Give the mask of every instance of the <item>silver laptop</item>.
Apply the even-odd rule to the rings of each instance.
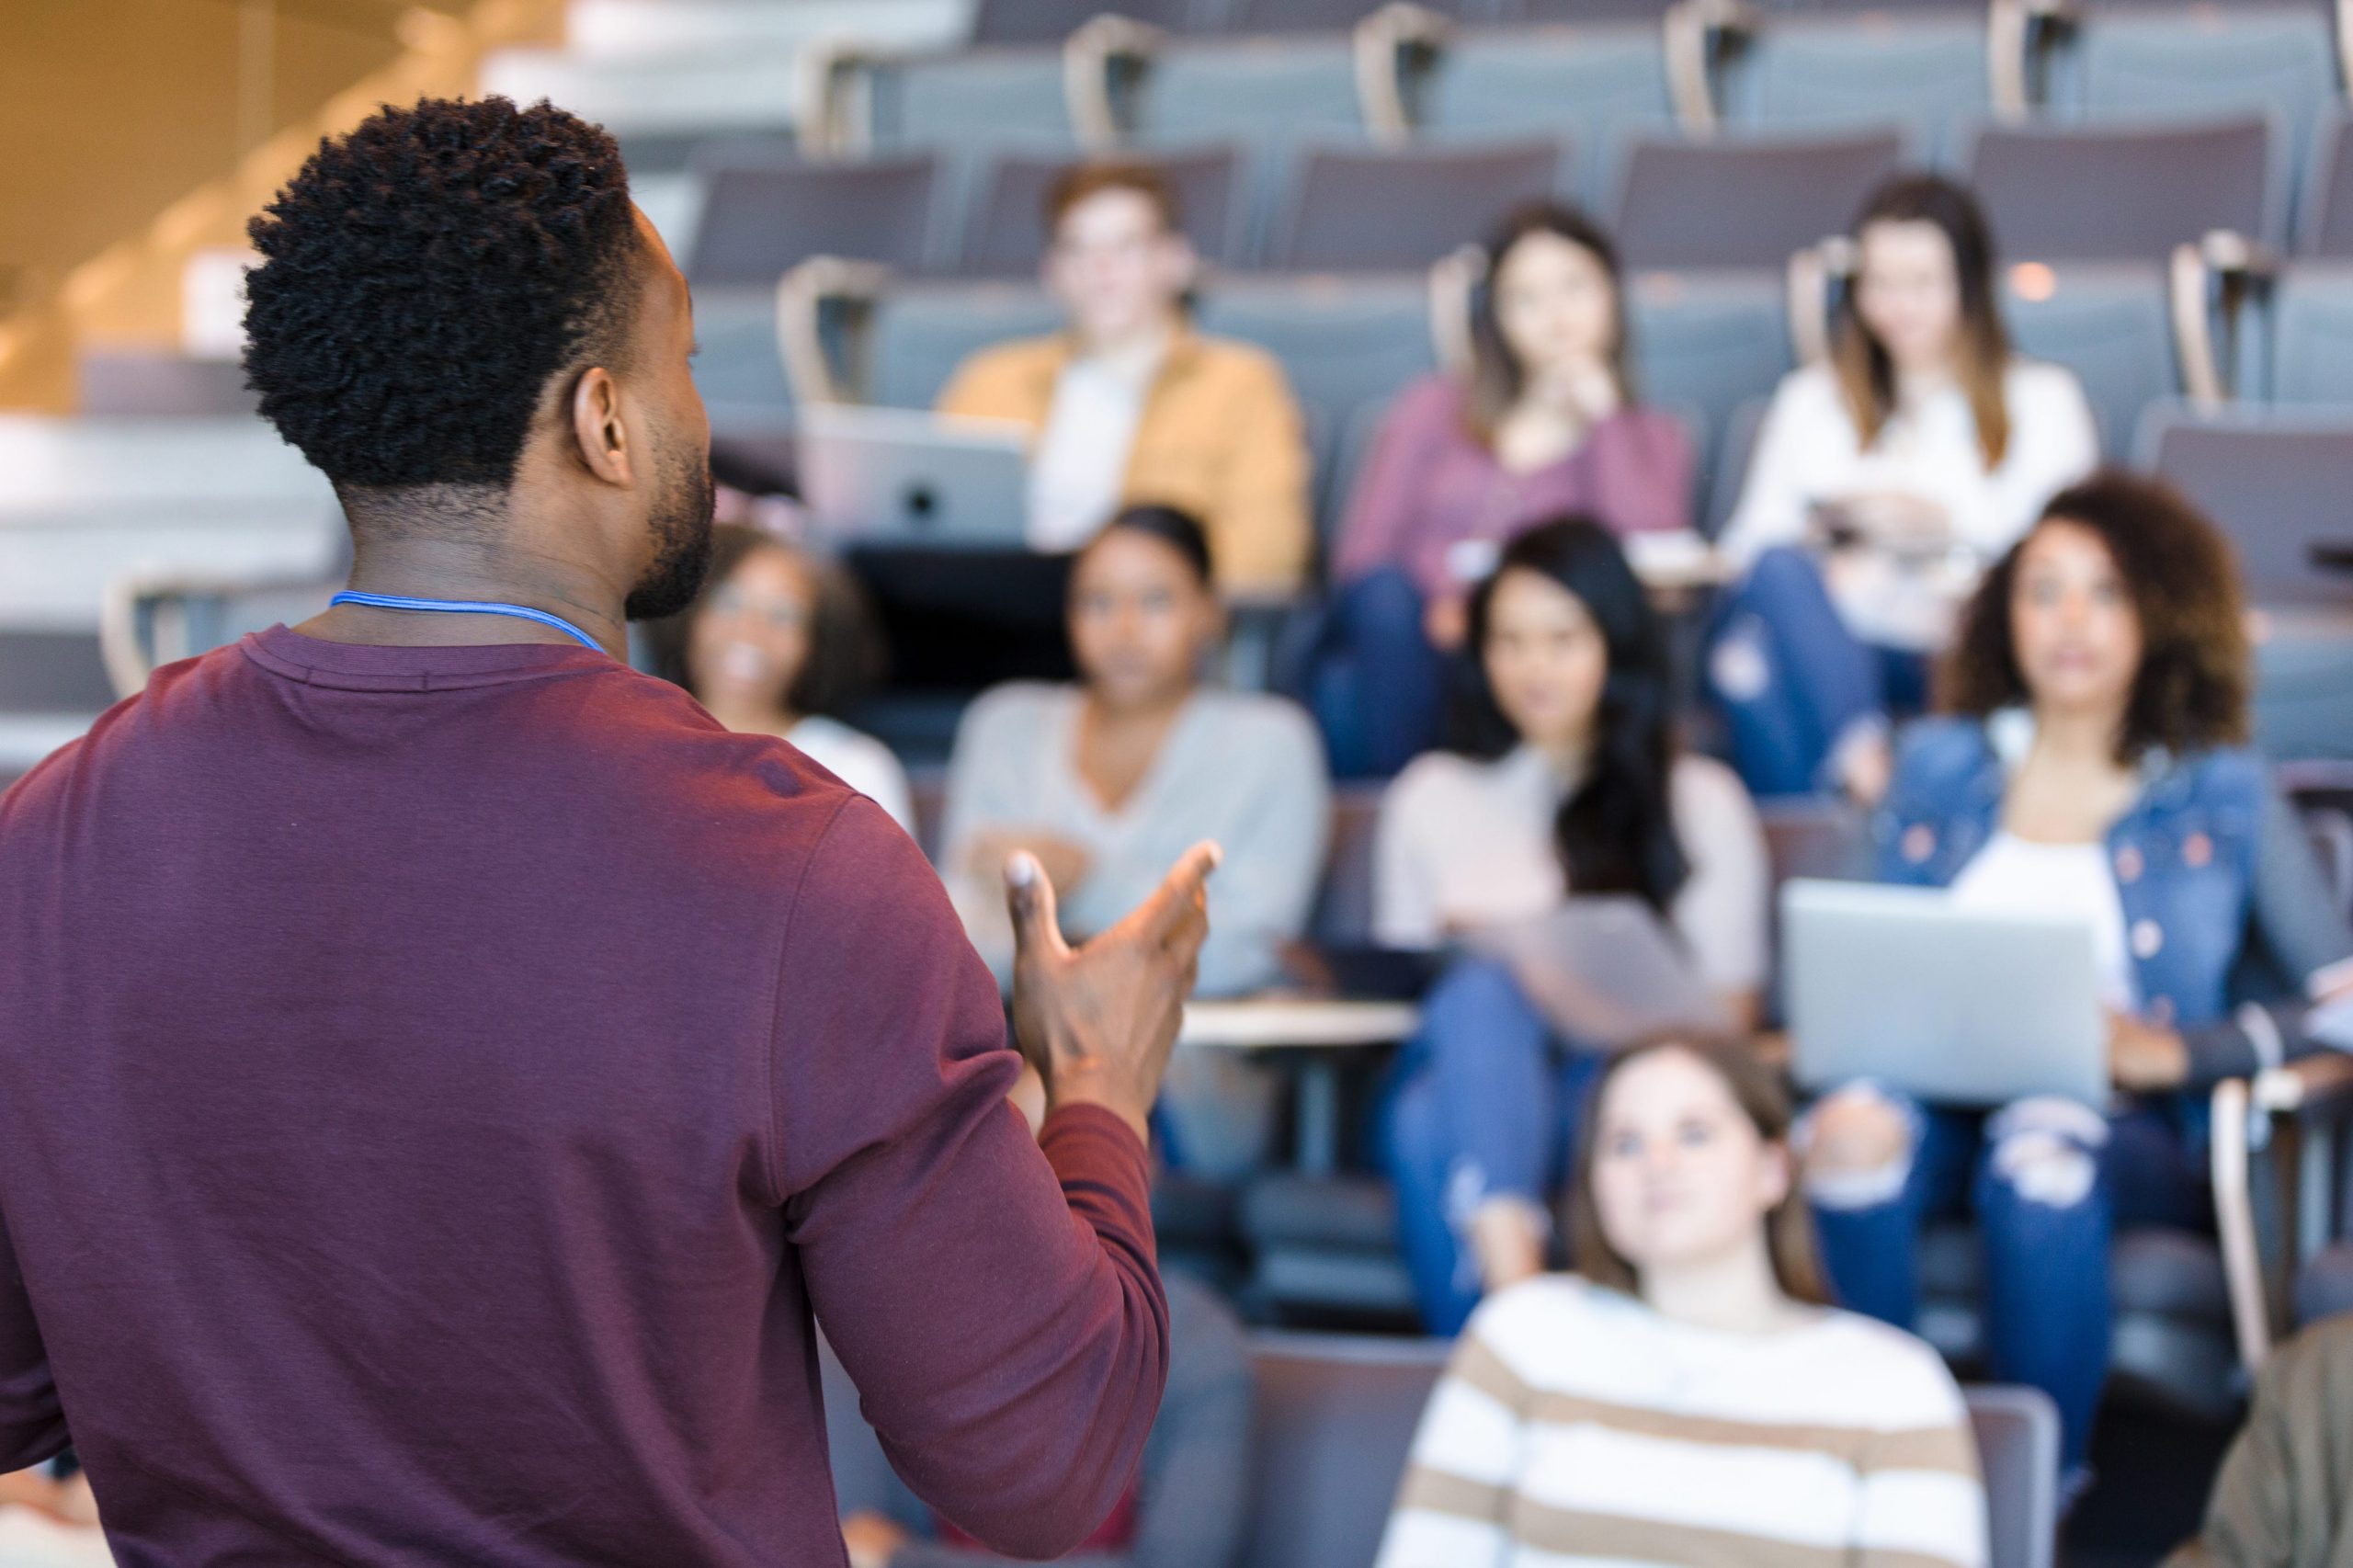
[[[798,468],[803,500],[820,534],[838,544],[904,544],[941,548],[1027,549],[1027,427],[1016,422],[943,417],[920,410],[815,404],[798,412]]]
[[[1989,1107],[2034,1095],[2057,1096],[2100,1107],[2109,1098],[2106,1020],[2099,999],[2091,931],[2082,921],[1962,909],[1941,891],[1800,880],[1786,883],[1781,893],[1784,1002],[1791,1040],[1793,1074],[1802,1088],[1819,1091],[1860,1078],[1875,1079],[1931,1103]]]

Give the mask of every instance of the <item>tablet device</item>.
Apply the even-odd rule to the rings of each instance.
[[[824,404],[802,409],[798,417],[798,466],[803,498],[818,534],[838,545],[881,546],[896,543],[937,549],[1027,549],[1027,426],[1016,422],[943,417],[925,411]]]

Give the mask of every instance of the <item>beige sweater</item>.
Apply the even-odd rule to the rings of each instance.
[[[2353,1317],[2339,1317],[2318,1324],[2276,1353],[2260,1376],[2246,1427],[2235,1440],[2219,1474],[2201,1534],[2169,1558],[2164,1568],[2353,1568]]]

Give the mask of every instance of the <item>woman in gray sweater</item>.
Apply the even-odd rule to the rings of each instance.
[[[1154,885],[1172,857],[1202,838],[1219,841],[1226,854],[1209,892],[1211,933],[1201,953],[1197,994],[1219,998],[1264,990],[1284,978],[1279,949],[1304,931],[1324,860],[1331,794],[1321,744],[1305,711],[1279,698],[1207,687],[1199,676],[1225,630],[1204,530],[1189,515],[1166,506],[1133,506],[1120,514],[1081,551],[1073,568],[1067,624],[1081,680],[1074,686],[1015,683],[983,694],[964,716],[949,767],[940,870],[974,945],[1005,980],[1012,953],[1000,869],[1015,849],[1033,853],[1056,886],[1063,923],[1074,939],[1109,926]],[[1162,1102],[1179,1163],[1210,1177],[1235,1175],[1262,1153],[1272,1107],[1272,1083],[1248,1064],[1180,1048]]]

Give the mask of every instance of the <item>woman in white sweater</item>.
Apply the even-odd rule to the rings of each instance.
[[[1893,1328],[1825,1306],[1787,1142],[1790,1108],[1775,1078],[1738,1047],[1667,1042],[1636,1048],[1613,1059],[1599,1081],[1570,1200],[1569,1226],[1578,1277],[1540,1276],[1489,1299],[1469,1324],[1419,1427],[1377,1568],[1519,1568],[1577,1562],[1664,1565],[1734,1562],[1979,1566],[1986,1561],[1986,1514],[1973,1442],[1959,1389],[1929,1346]]]
[[[1302,935],[1319,882],[1329,829],[1329,783],[1320,739],[1304,710],[1280,698],[1206,687],[1199,674],[1224,631],[1202,525],[1176,508],[1137,506],[1120,513],[1076,558],[1070,585],[1069,631],[1081,680],[1077,685],[1010,684],[982,696],[965,714],[950,762],[940,869],[974,946],[1006,980],[1013,950],[1002,888],[1002,865],[1017,848],[1034,854],[1057,889],[1061,919],[1074,940],[1113,924],[1161,879],[1161,867],[1203,838],[1219,841],[1226,856],[1208,892],[1211,931],[1200,955],[1197,994],[1226,997],[1266,988],[1282,980],[1281,947]],[[1268,1134],[1274,1084],[1259,1070],[1215,1053],[1178,1050],[1161,1101],[1176,1159],[1200,1175],[1231,1176],[1256,1160]]]
[[[1699,989],[1735,1024],[1752,1024],[1767,970],[1768,860],[1759,821],[1738,779],[1722,765],[1677,747],[1664,628],[1615,539],[1597,520],[1568,516],[1516,537],[1469,607],[1481,684],[1457,716],[1457,746],[1412,762],[1385,794],[1375,841],[1374,932],[1384,947],[1431,949],[1538,924],[1574,897],[1631,898],[1682,952]],[[1558,1178],[1582,1090],[1608,1039],[1563,1039],[1507,963],[1472,951],[1457,957],[1425,1001],[1422,1028],[1402,1060],[1384,1121],[1383,1157],[1398,1187],[1401,1235],[1426,1322],[1438,1334],[1457,1330],[1481,1293],[1515,1282],[1543,1267],[1548,1193]]]
[[[716,529],[712,556],[701,594],[683,617],[672,673],[722,724],[739,733],[773,734],[786,740],[853,789],[873,800],[911,836],[916,828],[904,767],[886,744],[844,723],[837,715],[865,693],[881,672],[881,648],[870,614],[855,584],[835,564],[746,524],[726,524]]]
[[[1736,763],[1755,794],[1779,795],[1842,789],[1870,799],[1885,781],[1885,714],[1922,704],[1928,656],[1948,642],[1953,612],[1981,569],[2021,536],[2052,494],[2087,473],[2098,460],[2097,432],[2079,383],[2065,369],[2013,355],[1996,301],[1994,244],[1983,213],[1966,189],[1936,176],[1906,176],[1875,194],[1857,224],[1858,271],[1839,317],[1832,359],[1791,373],[1775,396],[1722,549],[1746,574],[1722,605],[1708,676],[1728,720]]]

